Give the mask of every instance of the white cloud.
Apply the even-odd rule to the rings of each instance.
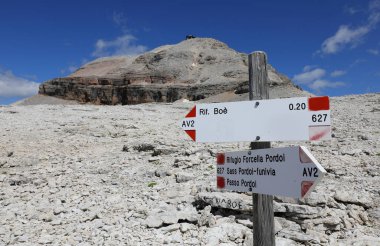
[[[72,73],[73,72],[77,70],[79,68],[76,66],[69,66],[68,69],[68,71]]]
[[[1,71],[0,69],[0,97],[6,97],[4,98],[13,97],[26,97],[37,94],[39,85],[40,84],[35,82],[27,79],[15,76],[12,72],[8,70],[6,71]]]
[[[112,18],[115,24],[123,28],[126,27],[127,21],[126,17],[125,17],[124,13],[115,11],[114,13],[113,11],[113,15]]]
[[[318,92],[325,88],[334,88],[345,85],[346,84],[342,82],[338,82],[330,81],[328,80],[323,78],[326,74],[326,70],[313,66],[305,66],[302,73],[298,74],[293,77],[293,81],[298,84],[302,84]],[[337,70],[333,72],[332,71],[331,75],[335,73],[335,75],[339,74],[342,75],[346,72],[345,71]]]
[[[83,58],[80,64],[81,65],[79,65],[72,63],[67,67],[60,70],[61,74],[63,75],[67,75],[73,73],[88,62],[88,59],[84,58]]]
[[[368,18],[369,24],[369,25],[373,27],[374,26],[380,21],[380,0],[374,0],[376,1],[371,1],[369,5],[369,10],[370,14]]]
[[[131,34],[129,29],[127,25],[127,19],[123,12],[114,11],[112,17],[113,22],[121,29],[123,35],[120,36],[113,40],[109,40],[99,39],[95,44],[95,49],[91,56],[98,57],[110,56],[127,55],[134,55],[142,53],[148,50],[146,46],[136,44],[137,38]]]
[[[343,25],[341,26],[340,26],[337,32],[331,37],[325,40],[322,45],[322,52],[325,54],[332,54],[336,53],[341,50],[347,45],[351,44],[351,47],[354,47],[361,42],[362,38],[371,30],[368,26],[364,26],[356,28],[351,28],[348,26]]]
[[[373,55],[379,55],[380,53],[378,49],[368,49],[367,52]]]
[[[66,74],[70,74],[76,71],[79,67],[74,65],[71,65],[67,67],[68,68],[62,69],[60,70],[61,74],[65,75]]]
[[[317,80],[313,81],[310,85],[307,85],[312,89],[319,91],[322,89],[327,88],[334,88],[338,87],[343,86],[346,84],[342,82],[333,82],[326,80],[324,80],[320,79],[322,80]]]
[[[350,64],[349,68],[351,68],[363,63],[365,63],[368,61],[365,59],[356,59],[355,61]]]
[[[311,71],[313,69],[319,67],[315,65],[307,65],[305,66],[304,66],[303,70],[304,72]]]
[[[331,72],[330,76],[333,77],[338,77],[343,75],[347,73],[346,71],[342,70],[336,70],[332,72]]]
[[[293,78],[293,80],[297,83],[302,84],[306,84],[311,83],[311,82],[321,78],[326,74],[326,71],[324,69],[316,68],[312,70],[307,66],[304,67],[304,72],[296,75]]]
[[[107,41],[102,39],[100,39],[96,42],[95,46],[95,50],[92,54],[93,56],[98,57],[106,56],[127,55],[133,55],[142,53],[146,51],[147,47],[146,46],[134,44],[136,40],[134,36],[129,34],[125,34],[125,35],[118,37],[114,40]]]
[[[353,15],[357,13],[362,11],[362,10],[356,7],[350,6],[345,6],[344,11],[350,14],[351,15]]]
[[[341,25],[338,29],[336,33],[332,36],[326,39],[322,44],[319,53],[328,54],[334,54],[342,50],[349,45],[352,49],[357,46],[369,32],[376,28],[376,26],[380,21],[380,0],[374,0],[369,3],[368,12],[369,13],[367,23],[364,25],[356,27],[351,27],[347,25]]]

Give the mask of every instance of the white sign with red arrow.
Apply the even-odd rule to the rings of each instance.
[[[220,142],[243,141],[277,141],[300,140],[308,140],[312,141],[319,140],[331,139],[330,108],[328,97],[304,97],[302,98],[293,98],[238,102],[203,104],[196,105],[186,116],[180,123],[185,132],[196,142]]]
[[[235,152],[219,153],[217,156],[217,188],[235,191],[247,192],[251,192],[260,194],[285,196],[297,198],[305,198],[314,188],[326,172],[325,170],[304,146],[297,146],[296,147],[276,148],[252,150]]]

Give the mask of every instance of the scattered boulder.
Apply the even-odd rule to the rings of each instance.
[[[211,212],[211,206],[208,206],[204,208],[204,209],[201,213],[200,217],[198,221],[198,225],[201,226],[208,226],[210,227],[217,223],[212,213]]]
[[[342,189],[335,192],[334,199],[340,202],[347,204],[355,204],[363,207],[367,209],[372,207],[373,206],[373,202],[370,196],[365,192],[354,192],[356,193],[349,192],[346,190],[342,190]]]
[[[202,192],[197,194],[197,201],[200,201],[210,205],[212,207],[219,208],[223,208],[244,211],[250,211],[252,208],[252,197],[244,194],[234,193],[230,192],[226,193],[220,192]]]
[[[139,152],[144,152],[153,151],[155,148],[156,147],[151,144],[139,144],[141,145],[134,146],[133,149]]]
[[[176,176],[176,182],[179,183],[183,183],[194,179],[195,178],[193,174],[189,173],[180,172],[182,173],[177,173]]]
[[[162,226],[164,222],[163,221],[162,219],[156,216],[152,215],[153,216],[148,216],[145,221],[146,226],[150,228],[158,228]]]

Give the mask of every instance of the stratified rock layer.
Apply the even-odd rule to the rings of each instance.
[[[53,96],[83,102],[89,102],[97,104],[134,104],[150,102],[172,102],[182,98],[192,100],[196,100],[231,91],[237,94],[247,93],[248,89],[248,59],[246,54],[237,52],[221,42],[213,39],[205,38],[197,38],[184,41],[176,45],[163,46],[136,57],[129,57],[125,56],[101,58],[87,64],[68,77],[49,80],[40,86],[39,94]],[[302,92],[294,86],[289,79],[275,71],[272,67],[268,64],[269,83],[272,90],[280,88],[281,93],[273,93],[272,97],[285,96],[292,96]]]

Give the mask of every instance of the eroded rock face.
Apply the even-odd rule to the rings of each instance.
[[[133,57],[126,56],[101,58],[87,64],[66,78],[58,78],[47,81],[40,86],[39,93],[46,95],[83,102],[89,102],[97,104],[134,104],[150,102],[172,102],[182,98],[192,100],[198,100],[229,91],[239,94],[248,92],[248,58],[246,54],[237,52],[221,42],[213,39],[205,38],[194,38],[175,45],[163,46],[141,55]],[[269,82],[271,87],[287,86],[298,90],[289,79],[275,71],[269,64],[268,66]]]
[[[107,104],[111,105],[120,104],[135,104],[153,102],[173,102],[182,98],[185,98],[193,101],[203,99],[211,95],[218,94],[233,89],[233,87],[228,85],[221,85],[217,87],[214,85],[204,85],[196,86],[184,85],[160,86],[163,84],[154,84],[153,82],[149,84],[131,84],[129,80],[123,79],[91,78],[67,77],[69,78],[59,78],[48,81],[40,85],[39,94],[42,94],[72,100],[76,100],[83,103],[90,102],[96,104]]]

